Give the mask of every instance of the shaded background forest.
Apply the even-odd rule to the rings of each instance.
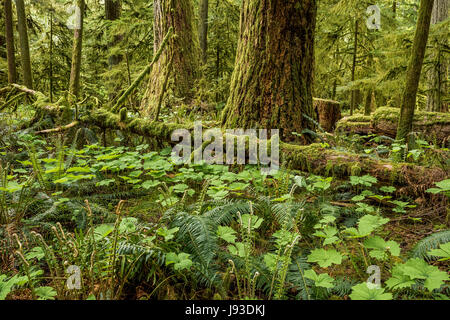
[[[380,106],[400,106],[406,71],[417,15],[419,1],[377,1],[381,11],[381,30],[369,30],[366,26],[366,9],[373,2],[348,0],[334,1],[318,1],[318,10],[315,43],[316,52],[315,65],[314,97],[339,100],[347,110],[354,100],[355,109],[371,111]],[[105,10],[105,1],[87,1],[85,19],[81,76],[81,97],[94,97],[102,103],[116,99],[132,82],[152,58],[154,37],[153,22],[153,1],[124,0],[110,3],[117,14]],[[73,33],[68,27],[74,20],[73,2],[69,1],[26,1],[26,15],[30,45],[33,88],[50,96],[58,96],[69,87]],[[239,30],[240,1],[230,0],[209,0],[207,25],[207,41],[203,64],[199,67],[202,76],[193,84],[194,98],[193,106],[218,112],[225,106],[229,93],[230,78],[233,71]],[[442,102],[440,106],[430,105],[427,98],[436,88],[436,83],[429,81],[431,73],[442,70],[448,60],[448,20],[431,28],[418,95],[417,106],[419,110],[439,111],[448,106],[448,90],[445,90],[447,71],[441,77]],[[0,23],[0,87],[7,85],[7,68],[4,23]],[[15,32],[16,56],[19,83],[24,82],[20,64],[18,32]],[[139,90],[130,99],[137,109],[145,92],[145,83],[142,83]],[[201,27],[200,18],[200,4],[194,0],[194,24]],[[168,92],[165,102],[170,106],[182,104]],[[14,26],[17,21],[14,13]],[[355,35],[357,40],[355,49]]]

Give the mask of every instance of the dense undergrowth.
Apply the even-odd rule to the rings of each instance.
[[[393,186],[381,185],[374,176],[351,176],[346,180],[283,170],[272,176],[263,175],[257,166],[232,166],[197,164],[179,166],[170,159],[171,149],[154,150],[147,144],[117,135],[108,147],[100,145],[92,132],[91,144],[83,146],[78,139],[79,131],[69,139],[61,135],[46,139],[25,131],[5,133],[1,139],[0,188],[0,299],[324,299],[449,299],[448,270],[450,254],[450,235],[448,214],[449,179],[440,182],[420,199],[411,199]],[[380,144],[384,137],[368,136],[362,144],[360,140],[333,141],[335,148],[355,148],[371,157],[388,157],[402,152],[402,146],[394,143]],[[433,159],[428,154],[433,147],[419,140],[419,146],[401,157],[422,164]],[[437,149],[432,154],[448,151]]]

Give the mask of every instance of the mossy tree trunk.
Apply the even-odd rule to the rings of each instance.
[[[121,0],[105,0],[105,19],[109,21],[114,21],[120,19],[121,13]],[[120,92],[121,82],[117,76],[108,76],[107,79],[107,86],[110,100],[113,100],[116,94]],[[108,38],[108,44],[107,42],[108,51],[110,52],[112,47],[113,47],[122,41],[124,35],[118,34],[111,35],[111,30],[114,30],[110,25],[107,30]],[[108,65],[109,69],[111,69],[118,65],[123,59],[123,55],[119,53],[113,54],[109,53],[108,61]]]
[[[202,58],[203,65],[204,64],[205,64],[207,60],[207,55],[208,27],[208,18],[209,0],[201,0],[200,3],[199,20],[200,18],[199,25],[199,39]]]
[[[287,0],[283,1],[273,0],[244,0],[242,5],[240,23],[240,37],[238,45],[235,68],[231,81],[229,99],[223,113],[222,124],[228,128],[248,128],[280,129],[281,138],[286,141],[296,140],[292,132],[301,133],[303,129],[310,128],[314,125],[302,115],[314,118],[313,95],[314,36],[317,7],[315,0]],[[307,143],[308,138],[303,137],[301,142]]]
[[[4,0],[5,25],[6,45],[7,51],[8,73],[8,83],[14,83],[17,81],[17,77],[15,59],[14,37],[13,30],[13,20],[12,5],[11,0]]]
[[[105,19],[110,21],[114,21],[119,19],[121,14],[121,0],[105,0]],[[111,67],[116,65],[119,64],[122,59],[122,55],[118,54],[114,54],[116,55],[110,55],[108,61],[109,66]],[[114,46],[116,44],[121,40],[123,36],[121,35],[114,35],[113,40],[108,43],[108,47]]]
[[[365,101],[364,110],[364,114],[366,115],[370,115],[372,111],[373,90],[372,89],[368,89],[366,92]]]
[[[21,61],[23,70],[23,74],[24,82],[25,86],[32,89],[33,85],[32,76],[31,62],[28,37],[26,16],[25,9],[24,0],[16,0],[16,5],[18,24],[18,28],[20,44],[21,52]]]
[[[193,86],[199,74],[199,61],[200,55],[198,41],[197,30],[193,24],[193,6],[191,0],[154,0],[154,53],[156,53],[160,46],[163,39],[167,33],[170,27],[173,27],[175,36],[171,38],[168,49],[164,50],[160,58],[153,68],[150,77],[146,93],[142,102],[142,108],[144,112],[149,115],[153,115],[156,111],[159,98],[162,93],[167,72],[170,72],[168,83],[168,87],[175,98],[181,99],[184,103],[189,104],[193,97]],[[172,72],[167,67],[171,58],[173,59],[172,66]]]
[[[447,85],[446,81],[448,76],[448,64],[444,50],[448,43],[447,39],[438,39],[440,40],[435,47],[435,52],[430,56],[433,61],[433,65],[428,74],[429,90],[427,104],[428,111],[443,112],[448,112],[448,103],[444,101],[445,96],[447,93]],[[448,18],[449,0],[435,0],[431,20],[431,24],[436,24],[446,20]]]
[[[426,48],[429,32],[432,9],[434,0],[421,0],[419,9],[418,18],[411,55],[407,71],[406,85],[403,94],[399,123],[397,131],[397,140],[406,140],[412,129],[416,101],[416,97]]]
[[[83,24],[85,8],[85,0],[77,0],[77,4],[79,12],[77,12],[76,23],[75,23],[73,43],[72,58],[71,72],[70,77],[69,92],[76,97],[80,96],[79,95],[80,87],[81,65],[82,52],[83,32]]]
[[[357,19],[355,20],[354,31],[354,39],[352,68],[351,73],[351,81],[354,82],[355,80],[356,66],[357,62],[358,44],[358,36],[359,20]],[[359,95],[358,90],[354,89],[351,92],[350,111],[350,115],[353,115],[355,109],[356,109],[357,105],[358,93]]]

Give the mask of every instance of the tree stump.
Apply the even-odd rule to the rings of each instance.
[[[325,131],[329,132],[333,132],[336,127],[336,123],[341,119],[341,110],[340,103],[336,101],[316,98],[314,98],[314,108],[318,117],[319,122],[321,126]]]

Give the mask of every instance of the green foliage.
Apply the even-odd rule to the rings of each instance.
[[[382,288],[369,288],[368,284],[366,283],[362,283],[357,285],[352,288],[352,292],[349,297],[353,300],[392,300],[393,297],[391,293],[385,293],[385,290]]]
[[[427,237],[419,241],[410,252],[410,257],[415,258],[422,258],[428,260],[432,259],[431,258],[428,253],[431,249],[437,249],[441,244],[450,243],[450,230],[445,230],[438,232],[434,233]]]
[[[394,266],[391,278],[386,281],[387,286],[392,289],[398,289],[407,288],[419,281],[424,287],[430,291],[440,288],[444,283],[444,281],[450,280],[449,275],[445,272],[440,270],[435,266],[428,265],[424,260],[417,258],[411,258],[405,263]]]

